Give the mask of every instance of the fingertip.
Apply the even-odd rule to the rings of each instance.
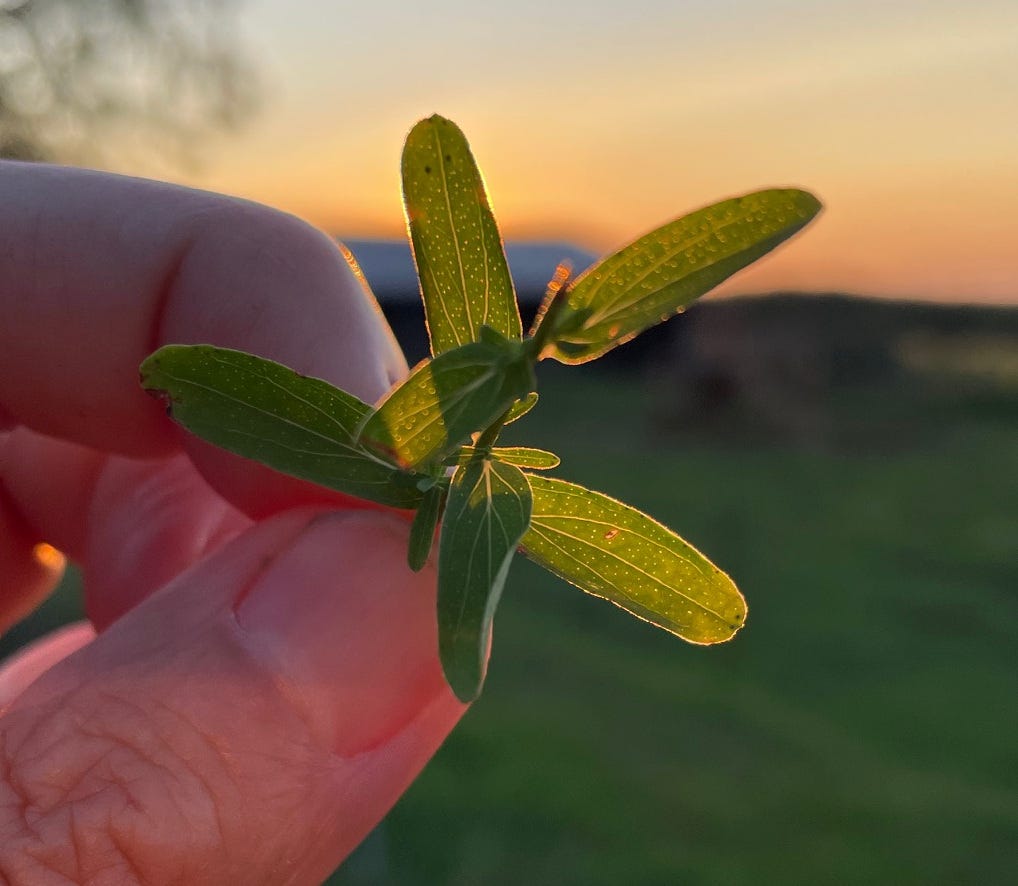
[[[206,343],[249,351],[339,386],[369,403],[377,401],[391,387],[391,378],[406,364],[375,299],[334,239],[297,217],[250,202],[226,202],[197,228],[163,310],[158,332],[159,343]]]

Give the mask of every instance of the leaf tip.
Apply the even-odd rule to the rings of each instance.
[[[808,220],[817,216],[824,208],[823,202],[812,192],[801,189],[795,189],[800,203],[800,216]]]
[[[427,562],[429,552],[421,552],[412,548],[408,550],[407,565],[415,573],[419,572],[423,569]]]
[[[446,678],[449,685],[457,699],[464,704],[471,704],[479,698],[483,685],[483,676],[478,680],[474,681],[470,681],[452,678],[446,672]]]

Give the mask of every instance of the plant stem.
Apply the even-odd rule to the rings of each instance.
[[[497,440],[499,435],[505,424],[511,410],[511,406],[497,419],[482,432],[475,445],[475,451],[479,456],[483,457],[490,454],[490,450]]]
[[[526,343],[528,353],[532,354],[532,360],[536,363],[555,330],[557,320],[568,301],[565,285],[571,273],[571,267],[567,262],[558,266],[552,279],[548,285],[542,307]]]
[[[555,330],[556,319],[568,301],[565,290],[565,284],[571,274],[571,266],[567,263],[563,263],[558,266],[552,279],[548,285],[544,301],[544,309],[535,322],[531,333],[524,341],[523,354],[533,367],[538,362],[541,353]],[[486,457],[497,440],[511,411],[511,407],[480,434],[475,445],[475,451],[479,457]]]

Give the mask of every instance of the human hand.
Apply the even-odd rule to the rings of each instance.
[[[291,217],[220,196],[91,172],[0,163],[0,631],[19,619],[55,586],[63,564],[38,544],[49,541],[81,565],[90,622],[45,639],[0,669],[0,883],[319,883],[389,809],[464,711],[445,684],[437,657],[433,570],[412,574],[405,564],[407,523],[399,517],[272,472],[181,434],[137,384],[137,364],[161,344],[207,342],[257,353],[376,401],[407,368],[383,321],[331,241]]]

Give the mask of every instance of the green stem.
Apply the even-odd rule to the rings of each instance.
[[[499,435],[505,424],[512,407],[509,408],[500,417],[481,433],[475,445],[475,453],[480,457],[484,457],[490,454],[491,449],[497,441]]]
[[[554,333],[557,318],[568,302],[565,284],[570,275],[571,269],[568,264],[561,264],[556,270],[555,274],[549,283],[545,298],[546,309],[538,318],[531,333],[523,342],[522,354],[530,363],[532,367],[536,365],[544,348]],[[511,411],[511,407],[481,433],[475,445],[475,457],[488,457]]]
[[[527,353],[535,363],[555,332],[558,318],[568,302],[566,283],[572,270],[568,264],[560,264],[548,286],[544,302],[547,306],[539,316],[525,344]]]

